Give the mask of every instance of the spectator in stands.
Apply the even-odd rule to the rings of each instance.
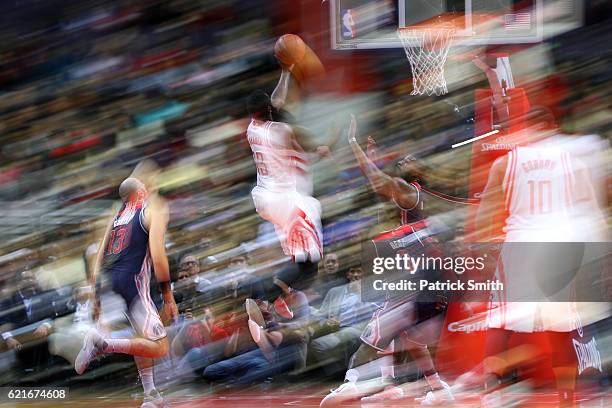
[[[323,364],[327,373],[346,370],[350,356],[358,349],[360,342],[360,336],[372,313],[377,306],[372,303],[361,301],[361,279],[364,273],[359,265],[348,269],[346,276],[349,283],[331,288],[328,292],[319,310],[313,314],[317,324],[311,325],[311,335],[314,339],[309,345],[309,357],[314,362]]]
[[[324,257],[322,264],[322,268],[320,267],[317,279],[313,286],[313,290],[315,291],[315,295],[310,297],[312,305],[318,306],[325,297],[328,291],[332,288],[346,283],[346,278],[340,273],[340,264],[338,255],[334,252],[329,252]]]
[[[53,332],[49,337],[49,350],[51,354],[63,357],[73,365],[82,344],[82,340],[88,330],[95,326],[93,311],[94,300],[92,287],[88,285],[82,285],[74,288],[72,300],[69,305],[75,313],[55,320],[53,327]]]
[[[230,260],[229,264],[222,277],[227,294],[234,297],[239,289],[243,284],[249,280],[250,274],[250,270],[248,262],[248,255],[242,251],[233,256]]]
[[[247,301],[247,305],[256,303],[257,319],[263,327],[261,335],[254,339],[258,348],[224,361],[209,365],[204,371],[204,377],[212,381],[227,381],[239,385],[247,385],[296,368],[303,364],[308,337],[303,329],[310,316],[309,307],[305,294],[291,288],[291,284],[296,281],[299,275],[297,269],[285,269],[278,274],[273,281],[281,294],[273,304],[269,304],[266,299],[270,296],[262,292],[257,293],[259,297],[256,302]],[[264,339],[264,344],[259,340]]]
[[[197,258],[193,255],[188,253],[182,257],[179,263],[178,280],[173,285],[176,301],[177,299],[177,304],[191,303],[187,308],[191,309],[195,308],[192,304],[196,294],[196,289],[200,278],[199,277],[200,267]],[[187,307],[184,304],[183,307]]]
[[[207,366],[224,358],[226,350],[231,351],[227,346],[230,333],[218,324],[214,315],[210,308],[206,308],[201,319],[196,319],[187,324],[185,324],[175,337],[171,346],[172,357],[178,362],[177,367],[177,373],[181,378],[188,379],[193,377],[197,374],[201,375],[203,371]]]
[[[16,289],[12,296],[0,303],[0,324],[7,329],[1,335],[8,349],[17,351],[17,358],[21,369],[40,368],[49,362],[50,356],[46,339],[50,332],[55,315],[54,302],[58,302],[62,299],[55,290],[43,292],[39,286],[36,278],[31,270],[25,270],[15,274],[15,280],[13,284]],[[42,343],[39,339],[45,339]]]

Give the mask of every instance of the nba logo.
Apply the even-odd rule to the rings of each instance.
[[[348,9],[343,13],[342,24],[343,28],[342,35],[344,39],[352,39],[356,37],[355,24],[354,17],[354,13],[352,9]]]

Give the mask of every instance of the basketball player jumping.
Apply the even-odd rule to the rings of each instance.
[[[362,344],[352,357],[345,377],[346,382],[330,394],[322,401],[321,406],[333,406],[361,394],[357,381],[361,378],[360,367],[376,359],[389,348],[395,339],[394,358],[398,357],[400,351],[408,352],[424,374],[430,390],[425,397],[419,400],[425,406],[454,400],[449,386],[441,380],[434,366],[427,344],[416,329],[416,325],[440,313],[434,301],[419,301],[415,298],[405,298],[386,302],[385,306],[374,314],[361,337]],[[422,237],[414,240],[416,245],[422,245],[421,239],[433,235],[428,229],[428,225],[422,212],[423,204],[422,189],[418,180],[422,180],[423,176],[420,171],[420,167],[410,155],[398,162],[398,169],[408,180],[401,177],[392,177],[382,172],[361,148],[356,139],[356,118],[352,115],[348,133],[348,140],[361,169],[369,180],[375,192],[394,201],[400,210],[403,233],[407,236]],[[403,398],[403,390],[399,387],[390,387],[378,395],[364,398],[363,402],[378,402],[388,399]],[[382,377],[394,378],[394,366],[380,368]],[[372,145],[374,141],[370,139],[368,144]]]
[[[124,180],[119,187],[119,194],[122,201],[121,208],[107,228],[98,254],[92,282],[94,287],[96,277],[101,269],[111,276],[112,290],[123,298],[128,308],[127,316],[138,337],[123,339],[109,338],[96,329],[91,329],[85,337],[83,346],[75,361],[75,369],[78,374],[82,374],[93,359],[100,355],[108,353],[122,353],[134,356],[144,390],[144,399],[141,408],[157,408],[166,406],[164,400],[155,388],[153,377],[153,359],[163,357],[168,353],[169,345],[163,323],[151,299],[149,287],[152,267],[159,283],[164,302],[162,314],[168,321],[179,315],[170,286],[170,277],[164,239],[168,220],[167,204],[154,192],[154,165],[144,161],[135,170],[132,176]]]
[[[260,216],[274,225],[285,255],[290,256],[299,269],[299,277],[312,276],[316,271],[317,262],[322,258],[322,236],[320,216],[321,210],[319,201],[310,196],[311,192],[310,180],[308,170],[309,155],[303,148],[292,127],[285,123],[273,121],[270,97],[262,91],[256,91],[248,97],[247,105],[251,120],[247,130],[247,138],[252,150],[257,172],[257,185],[251,190],[255,208]]]

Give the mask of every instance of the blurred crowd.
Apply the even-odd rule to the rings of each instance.
[[[292,289],[283,280],[284,257],[271,225],[265,224],[256,214],[250,196],[256,172],[244,134],[248,121],[244,99],[254,88],[273,89],[280,71],[271,51],[279,31],[275,2],[260,0],[247,1],[122,1],[40,2],[30,0],[17,7],[1,5],[3,45],[0,49],[0,234],[0,330],[3,340],[0,369],[0,383],[28,382],[44,383],[74,376],[70,363],[81,344],[71,347],[73,330],[81,334],[94,322],[87,276],[91,272],[102,233],[117,197],[118,185],[144,157],[153,159],[163,168],[158,187],[170,205],[170,221],[166,244],[180,316],[169,330],[172,351],[155,369],[168,381],[201,379],[246,384],[264,381],[281,372],[299,375],[314,369],[333,376],[345,372],[350,356],[358,349],[360,332],[377,305],[361,301],[357,283],[362,275],[358,245],[363,239],[398,223],[393,206],[376,198],[359,172],[344,139],[331,134],[322,136],[331,146],[333,157],[313,165],[315,196],[322,202],[325,254],[314,280]],[[472,77],[445,97],[411,99],[405,58],[380,59],[368,68],[378,80],[371,91],[379,101],[367,110],[367,130],[381,145],[380,166],[384,168],[408,152],[418,154],[439,176],[430,183],[447,194],[465,197],[468,187],[469,151],[449,152],[448,145],[473,133],[473,88],[487,86],[484,75]],[[526,87],[534,103],[548,101],[563,117],[561,125],[566,132],[598,135],[607,141],[612,133],[612,120],[609,31],[604,20],[551,40],[555,74],[534,78]],[[269,330],[281,333],[273,365],[249,336],[244,305],[247,298],[258,300]],[[462,237],[463,210],[451,205],[435,209],[447,223],[451,239]],[[129,359],[116,355],[97,362],[97,366],[134,376]],[[268,304],[258,285],[260,279],[273,279],[282,302]],[[127,326],[122,316],[107,316],[108,330],[118,337]],[[349,121],[336,123],[339,134]]]

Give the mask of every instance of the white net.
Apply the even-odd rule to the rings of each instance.
[[[442,95],[448,93],[446,82],[444,76],[444,67],[453,37],[455,32],[455,28],[447,28],[433,27],[429,28],[410,29],[406,28],[398,29],[398,35],[402,43],[411,66],[413,77],[413,88],[412,95]]]

